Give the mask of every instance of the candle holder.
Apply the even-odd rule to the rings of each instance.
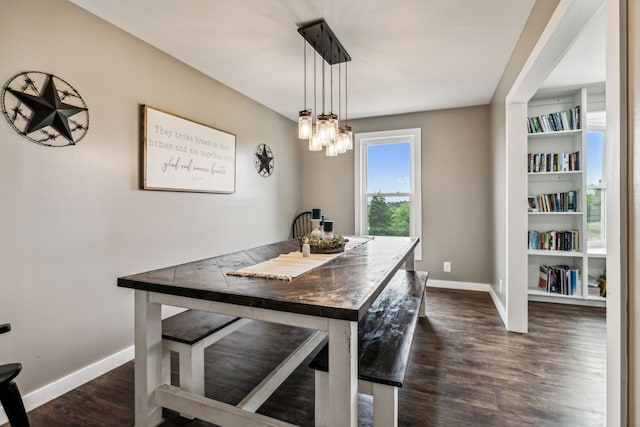
[[[321,219],[311,219],[312,228],[311,235],[312,239],[320,240],[323,238],[323,234],[321,230],[320,229],[320,225]]]
[[[323,227],[322,239],[325,240],[331,240],[334,238],[333,231],[333,221],[328,220],[324,220]]]

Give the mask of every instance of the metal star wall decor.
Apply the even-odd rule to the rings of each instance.
[[[273,173],[274,165],[274,157],[272,152],[269,146],[265,144],[259,144],[256,149],[254,154],[255,160],[255,169],[261,176],[265,178],[269,176]]]
[[[10,79],[3,88],[1,100],[3,114],[11,126],[20,134],[31,141],[45,146],[58,147],[74,145],[84,137],[88,130],[89,121],[88,108],[79,93],[67,82],[51,74],[34,71],[30,71],[17,74]]]

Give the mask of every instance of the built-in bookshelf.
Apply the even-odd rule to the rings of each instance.
[[[586,177],[584,171],[586,147],[586,134],[584,122],[586,115],[586,88],[534,97],[529,103],[527,126],[528,133],[527,166],[528,188],[528,291],[530,300],[592,305],[603,305],[606,300],[589,287],[589,259],[596,259],[587,253],[586,229]]]

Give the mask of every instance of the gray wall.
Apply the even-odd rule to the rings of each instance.
[[[0,250],[0,323],[12,322],[13,332],[0,336],[0,361],[20,360],[25,367],[17,382],[25,394],[133,344],[133,291],[115,287],[118,276],[207,257],[288,237],[290,221],[300,206],[300,159],[294,123],[63,0],[0,0],[0,80],[2,84],[19,71],[35,70],[53,73],[72,84],[83,96],[90,110],[90,130],[76,147],[50,148],[39,146],[16,134],[3,117],[0,122],[0,220],[2,227]],[[237,191],[231,195],[144,191],[139,189],[140,104],[149,104],[237,135]],[[276,157],[274,176],[263,179],[253,170],[253,149],[260,143],[270,144]]]
[[[489,283],[493,276],[492,248],[491,171],[488,105],[354,120],[351,123],[354,133],[411,128],[422,128],[422,209],[423,261],[417,263],[416,268],[430,272],[430,279],[435,279],[481,283]],[[302,141],[302,208],[322,207],[325,214],[335,220],[336,230],[341,233],[354,233],[354,159],[352,151],[334,158],[326,158],[323,152],[309,152]],[[442,261],[452,261],[452,272],[445,274],[442,270]]]

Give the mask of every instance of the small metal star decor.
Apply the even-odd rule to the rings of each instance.
[[[34,71],[18,73],[10,78],[4,86],[2,92],[1,100],[3,114],[15,131],[31,141],[44,146],[59,147],[74,145],[82,139],[88,131],[89,119],[88,108],[79,93],[67,82],[51,74]]]
[[[274,167],[274,157],[272,152],[269,146],[265,144],[259,144],[256,149],[254,154],[255,162],[255,168],[258,173],[264,178],[268,177],[272,174]]]

